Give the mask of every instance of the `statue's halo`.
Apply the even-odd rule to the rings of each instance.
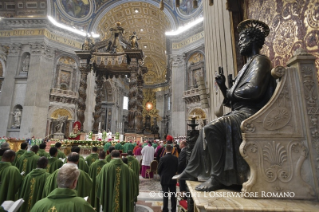
[[[248,28],[255,28],[260,30],[264,35],[266,37],[268,36],[270,31],[269,26],[265,23],[261,21],[252,19],[248,19],[239,23],[237,28],[240,34],[243,30],[244,30]]]

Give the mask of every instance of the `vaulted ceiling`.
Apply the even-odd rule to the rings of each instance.
[[[120,5],[107,12],[100,21],[96,30],[96,33],[100,34],[102,39],[108,39],[111,35],[110,28],[114,27],[116,22],[121,22],[121,26],[125,29],[124,37],[128,40],[129,36],[135,31],[140,39],[138,42],[140,47],[143,51],[145,56],[145,64],[149,70],[144,79],[145,84],[161,83],[165,81],[166,67],[166,54],[165,56],[166,44],[165,31],[170,30],[170,23],[165,14],[156,7],[148,3],[138,2],[128,2]]]

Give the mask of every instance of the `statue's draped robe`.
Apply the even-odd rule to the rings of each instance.
[[[4,162],[0,161],[0,203],[1,205],[3,201],[10,200],[14,201],[15,199],[15,195],[18,191],[22,182],[22,177],[18,169],[9,162]]]
[[[89,175],[91,178],[93,182],[93,184],[90,197],[91,201],[91,205],[99,209],[99,202],[97,197],[96,199],[96,178],[97,176],[100,172],[102,168],[107,162],[104,160],[99,160],[98,158],[98,160],[91,164],[90,168],[89,169]]]
[[[24,202],[19,210],[21,212],[29,212],[33,206],[38,200],[42,199],[42,192],[47,178],[50,174],[45,171],[47,170],[43,169],[37,169],[39,168],[32,170],[24,179],[21,187],[19,193],[19,198],[23,198],[25,202]]]
[[[134,208],[133,207],[134,195],[137,191],[134,191],[133,182],[134,184],[132,173],[133,173],[127,165],[123,163],[122,159],[112,159],[108,164],[104,165],[101,171],[96,180],[97,184],[97,197],[103,207],[103,212],[133,212]]]
[[[130,167],[129,168],[133,170],[134,174],[134,178],[135,182],[134,184],[137,194],[136,192],[135,202],[137,201],[137,197],[139,194],[139,178],[140,166],[139,162],[135,157],[131,156],[127,156],[128,164],[126,164]]]
[[[37,202],[32,209],[31,212],[51,212],[56,211],[61,212],[59,211],[76,212],[94,212],[94,210],[91,205],[82,198],[77,196],[76,190],[65,188],[56,188],[45,198]]]
[[[81,170],[80,171],[80,175],[78,179],[77,185],[75,190],[77,190],[77,193],[79,197],[86,197],[90,195],[90,193],[92,186],[92,180],[89,175],[85,172]],[[49,194],[51,192],[58,187],[57,185],[57,181],[56,181],[59,169],[58,169],[49,176],[47,178],[43,191],[42,197],[47,197]]]
[[[57,158],[62,158],[63,159],[67,157],[65,155],[62,151],[58,150],[58,151]]]
[[[44,149],[39,149],[39,151],[37,153],[38,156],[42,157],[43,156],[47,158],[51,157],[50,156],[49,152],[48,154]]]
[[[56,157],[52,157],[48,159],[48,163],[47,168],[46,167],[47,172],[51,174],[52,173],[56,170],[62,167],[63,166],[63,162],[58,158]]]
[[[16,154],[14,161],[12,164],[12,165],[16,165],[16,163],[21,156],[22,155],[27,151],[25,150],[21,149],[17,151]]]
[[[90,167],[91,165],[92,164],[99,159],[99,157],[97,153],[91,153],[90,155],[85,158],[85,162],[86,161],[88,166]]]
[[[24,171],[25,172],[23,176],[25,176],[24,177],[34,169],[37,167],[37,161],[38,161],[40,157],[33,152],[32,151],[28,151],[22,155],[19,159],[16,164],[16,167],[19,169],[20,173]]]
[[[253,115],[265,105],[271,97],[275,88],[275,81],[271,76],[271,62],[266,56],[260,55],[256,55],[245,65],[238,74],[232,87],[227,90],[227,94],[223,105],[231,107],[232,111],[225,115],[212,121],[201,130],[193,150],[188,164],[185,170],[191,176],[204,180],[212,176],[220,183],[227,186],[234,184],[241,184],[247,180],[247,176],[249,169],[248,165],[241,156],[239,151],[239,147],[242,141],[240,126],[242,121]]]

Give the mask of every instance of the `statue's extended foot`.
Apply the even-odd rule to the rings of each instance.
[[[173,176],[172,180],[173,179],[176,180],[174,179],[186,180],[193,181],[197,181],[198,179],[190,175],[186,172],[185,171],[181,173],[181,174]]]
[[[203,183],[199,184],[201,185],[196,186],[195,190],[200,191],[214,191],[220,189],[224,187],[224,185],[220,183],[211,176],[208,180]]]

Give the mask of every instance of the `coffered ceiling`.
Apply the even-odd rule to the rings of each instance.
[[[171,26],[169,21],[165,14],[152,4],[141,2],[128,2],[120,5],[107,12],[100,21],[95,33],[99,33],[102,39],[107,39],[111,37],[110,28],[115,26],[116,22],[121,22],[121,26],[126,30],[124,36],[128,41],[130,36],[135,31],[140,39],[138,42],[139,44],[139,48],[143,49],[145,57],[145,64],[148,68],[148,72],[144,77],[145,84],[156,84],[165,82],[166,68],[166,57],[165,53],[166,49],[166,44],[165,31],[169,30]]]

